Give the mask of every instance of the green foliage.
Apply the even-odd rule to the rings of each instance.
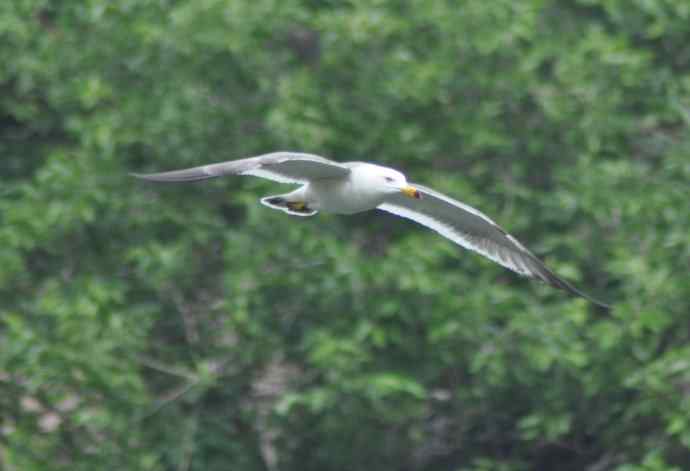
[[[670,0],[460,1],[195,0],[51,2],[44,0],[0,1],[0,168],[0,468],[11,470],[274,470],[399,469],[464,471],[537,469],[647,471],[690,469],[690,440],[690,265],[690,3]],[[152,186],[130,179],[127,172],[161,170],[247,156],[278,149],[304,150],[340,160],[376,160],[484,210],[584,290],[616,305],[609,313],[537,283],[530,283],[403,220],[380,214],[291,218],[256,204],[259,197],[276,191],[270,182],[236,178],[196,185]]]

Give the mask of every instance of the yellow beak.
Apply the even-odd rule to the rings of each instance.
[[[409,197],[417,199],[421,199],[422,195],[421,194],[417,189],[412,186],[407,186],[402,188],[401,191],[404,194]]]

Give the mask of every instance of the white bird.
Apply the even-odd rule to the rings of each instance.
[[[283,183],[300,184],[299,188],[291,192],[262,198],[260,203],[295,216],[313,216],[319,211],[340,214],[351,214],[377,209],[410,219],[437,232],[460,246],[476,252],[521,275],[540,280],[550,285],[586,299],[605,308],[610,307],[583,293],[549,269],[521,243],[481,212],[465,204],[419,184],[410,184],[402,173],[391,168],[364,162],[335,162],[316,155],[292,152],[276,152],[249,158],[160,173],[144,174],[132,173],[135,177],[158,182],[191,182],[229,175],[251,175]]]

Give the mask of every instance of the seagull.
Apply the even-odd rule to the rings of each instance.
[[[404,174],[394,169],[366,162],[337,162],[312,154],[293,152],[275,152],[248,158],[159,173],[142,174],[132,173],[133,177],[156,182],[194,182],[229,175],[250,175],[282,183],[301,185],[292,192],[260,198],[261,204],[300,217],[312,216],[320,212],[348,215],[378,209],[417,222],[465,248],[480,254],[520,275],[535,279],[606,308],[611,307],[587,295],[553,272],[521,243],[483,213],[472,207],[425,186],[408,182]]]

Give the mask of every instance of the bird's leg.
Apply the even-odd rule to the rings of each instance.
[[[295,201],[293,202],[289,202],[287,203],[287,207],[293,211],[300,212],[305,211],[303,210],[308,209],[306,203],[301,201]]]
[[[261,203],[272,208],[284,211],[290,214],[301,216],[311,216],[317,213],[317,211],[309,207],[308,203],[301,199],[297,200],[292,200],[296,195],[291,196],[289,193],[285,195],[280,195],[265,197],[261,199]]]

